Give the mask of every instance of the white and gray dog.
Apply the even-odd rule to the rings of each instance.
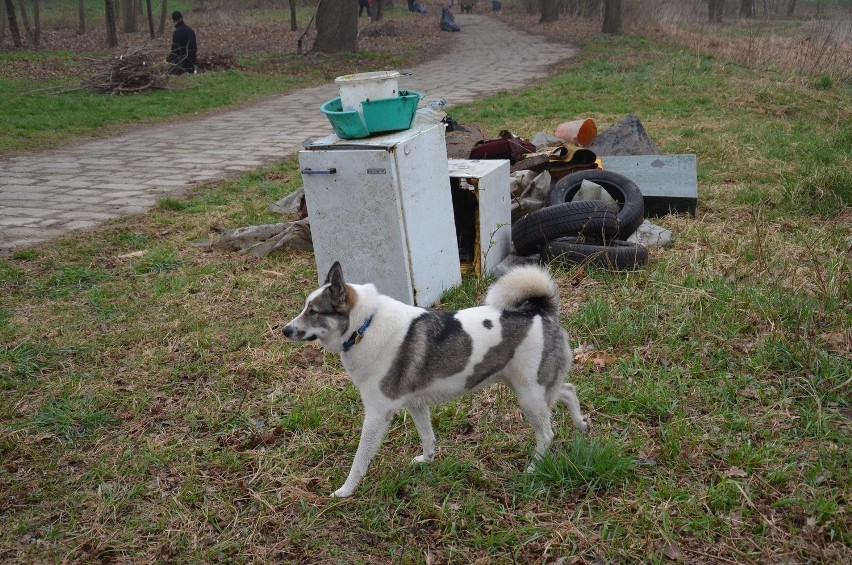
[[[360,393],[365,412],[361,438],[347,480],[332,496],[349,497],[356,491],[384,437],[394,414],[403,407],[410,412],[424,449],[413,461],[428,462],[434,458],[435,440],[430,418],[430,407],[499,381],[505,383],[514,391],[524,415],[536,434],[536,459],[544,455],[552,441],[551,410],[557,399],[567,404],[574,425],[585,433],[588,425],[581,412],[574,386],[563,381],[573,361],[567,333],[559,321],[559,299],[556,285],[547,271],[534,265],[512,269],[489,288],[484,305],[454,312],[434,311],[408,305],[379,293],[373,284],[346,284],[338,261],[331,268],[323,285],[308,296],[303,311],[282,330],[289,339],[305,341],[318,340],[326,350],[340,353],[342,362]]]

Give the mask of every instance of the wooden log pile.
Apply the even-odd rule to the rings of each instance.
[[[138,93],[147,91],[169,89],[170,72],[172,65],[155,57],[149,52],[140,49],[130,51],[121,55],[99,60],[90,60],[92,67],[92,71],[84,80],[84,89],[109,94],[121,94]]]

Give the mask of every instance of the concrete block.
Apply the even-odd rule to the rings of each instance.
[[[637,185],[644,198],[646,217],[654,217],[674,213],[682,213],[695,214],[697,203],[697,173],[696,156],[692,154],[680,155],[655,155],[609,156],[602,157],[603,169],[618,173],[631,180]]]

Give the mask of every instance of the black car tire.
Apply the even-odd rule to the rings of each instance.
[[[571,201],[581,187],[583,181],[587,180],[603,187],[618,203],[621,209],[618,215],[619,226],[617,238],[623,240],[632,235],[643,221],[644,207],[643,197],[638,187],[634,182],[620,174],[609,171],[597,169],[592,169],[572,173],[562,178],[554,185],[549,194],[548,205],[555,206]]]
[[[543,244],[558,237],[584,235],[606,240],[614,237],[618,230],[618,222],[617,215],[606,207],[602,201],[596,200],[565,203],[539,209],[524,216],[512,224],[512,239],[517,255],[529,255],[538,253]]]
[[[541,251],[541,258],[543,262],[567,265],[586,264],[592,264],[615,270],[633,270],[648,263],[648,249],[642,245],[618,240],[612,240],[604,243],[586,238],[567,237],[553,240],[543,245]]]

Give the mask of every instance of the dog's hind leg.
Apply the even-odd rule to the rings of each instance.
[[[360,440],[350,472],[343,486],[333,493],[332,497],[349,497],[354,493],[366,472],[382,441],[388,429],[392,415],[392,413],[384,413],[367,411],[364,420]]]
[[[573,423],[582,433],[587,433],[589,428],[588,420],[582,414],[579,402],[574,385],[569,383],[562,383],[559,393],[559,399],[567,405]]]
[[[536,442],[536,448],[533,462],[528,466],[527,472],[533,471],[537,460],[545,454],[553,440],[554,435],[551,423],[551,410],[544,396],[544,389],[536,385],[531,386],[522,385],[513,387],[517,398],[525,418],[528,423],[534,430]]]
[[[431,422],[429,407],[425,405],[408,407],[408,409],[411,415],[421,440],[423,449],[422,454],[414,458],[412,462],[419,463],[427,463],[432,461],[434,457],[435,447],[435,438]]]

